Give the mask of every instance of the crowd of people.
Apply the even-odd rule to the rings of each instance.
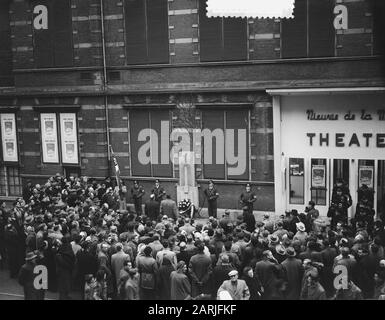
[[[349,190],[342,184],[336,185],[329,214],[331,225],[321,223],[314,202],[310,201],[304,212],[289,211],[276,219],[266,214],[259,222],[253,214],[253,203],[258,200],[248,184],[240,199],[244,213],[236,216],[227,209],[222,217],[217,217],[216,199],[220,196],[212,181],[206,191],[210,212],[208,220],[195,220],[191,202],[186,200],[177,205],[156,181],[149,200],[142,204],[144,189],[136,180],[131,189],[122,182],[116,187],[110,179],[100,182],[83,177],[67,179],[58,174],[41,185],[29,183],[23,188],[23,196],[10,207],[3,203],[0,208],[0,245],[1,263],[9,268],[10,277],[17,279],[24,289],[25,299],[44,299],[46,289],[35,285],[34,266],[45,266],[48,272],[48,291],[58,292],[59,299],[71,299],[72,292],[79,292],[84,300],[106,300],[110,299],[129,300],[148,299],[171,300],[229,299],[238,300],[314,300],[331,299],[344,300],[367,299],[385,299],[385,234],[383,221],[374,219],[374,213],[370,206],[370,194],[364,187],[355,218],[348,222],[346,209],[352,205]]]

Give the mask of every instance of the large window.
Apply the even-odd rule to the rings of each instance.
[[[22,183],[19,172],[19,168],[18,167],[8,166],[0,166],[0,196],[21,196],[22,194]]]
[[[202,110],[202,130],[210,130],[212,139],[208,135],[208,140],[203,139],[202,148],[203,154],[202,158],[203,162],[203,174],[205,179],[242,180],[249,180],[249,118],[247,109],[242,109],[238,110]],[[230,157],[238,158],[234,162]],[[206,144],[210,143],[211,147]]]
[[[335,40],[335,31],[333,25],[333,21],[334,17],[333,10],[335,4],[335,0],[295,0],[294,19],[282,19],[282,30],[281,34],[282,40],[282,58],[324,57],[329,56],[334,56]]]
[[[169,42],[168,19],[168,0],[125,0],[126,48],[127,64],[157,64],[169,62]]]
[[[168,134],[170,133],[170,117],[169,110],[133,110],[129,112],[130,141],[131,151],[130,149],[131,161],[132,175],[142,177],[173,177],[172,164],[169,157],[167,159],[167,163],[162,164],[162,159],[161,154],[162,150],[169,155],[170,149],[170,143]],[[162,131],[162,121],[164,126]],[[168,133],[164,130],[168,128]],[[162,140],[162,133],[163,135],[163,143]],[[164,146],[165,143],[169,145]]]
[[[40,68],[53,67],[67,67],[73,65],[72,25],[71,0],[31,0],[32,9],[39,5],[43,5],[47,7],[48,11],[48,29],[41,29],[37,30],[33,27],[34,33],[34,56],[36,67]]]
[[[200,0],[199,13],[200,37],[200,60],[203,62],[218,61],[247,60],[247,20],[240,18],[208,18],[206,15],[206,0]]]
[[[9,1],[0,1],[0,63],[0,86],[10,86],[13,84],[12,69],[12,54],[11,35],[9,13]]]
[[[58,163],[75,165],[79,163],[78,148],[77,120],[76,113],[57,113],[54,112],[50,113],[40,113],[40,121],[42,145],[43,162],[46,163],[58,164]]]

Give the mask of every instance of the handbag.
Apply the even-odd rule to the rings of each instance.
[[[153,273],[141,273],[141,278],[140,287],[144,289],[154,289],[155,287],[155,278]]]

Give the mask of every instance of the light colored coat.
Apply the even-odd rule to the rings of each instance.
[[[249,288],[248,287],[245,281],[243,280],[238,279],[237,282],[236,286],[232,284],[231,280],[228,280],[224,281],[220,288],[218,290],[217,294],[217,298],[219,301],[219,296],[220,292],[225,291],[229,292],[229,293],[233,299],[234,300],[249,300],[250,296]]]

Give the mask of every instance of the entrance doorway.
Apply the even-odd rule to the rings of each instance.
[[[377,189],[377,204],[378,218],[381,218],[384,222],[385,218],[385,160],[379,160],[378,163],[378,168]]]

